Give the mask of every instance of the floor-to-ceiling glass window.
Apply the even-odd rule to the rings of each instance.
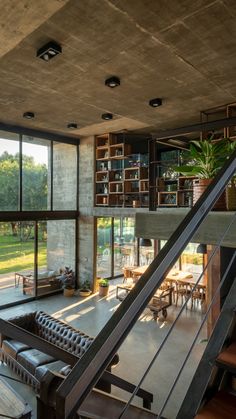
[[[1,222],[0,225],[0,294],[1,304],[7,304],[19,301],[35,294],[35,290],[34,283],[32,283],[30,291],[25,292],[25,278],[33,277],[34,273],[34,257],[35,253],[34,240],[35,235],[34,222],[18,221],[12,222]]]
[[[97,218],[97,277],[112,278],[112,218],[110,217]]]
[[[4,132],[0,132],[0,302],[0,307],[60,290],[62,285],[58,278],[61,270],[69,266],[75,273],[76,267],[76,234],[77,200],[77,145],[39,138],[33,136]],[[58,213],[54,212],[59,210],[64,212],[66,219],[58,219]],[[25,221],[25,214],[30,211],[29,219]],[[40,221],[38,221],[40,212]]]
[[[189,243],[184,250],[180,257],[181,269],[184,271],[190,272],[192,273],[194,278],[198,279],[203,270],[203,254],[199,253],[197,253],[198,244],[193,243]]]
[[[112,278],[123,274],[122,268],[125,266],[133,266],[137,264],[137,244],[138,242],[134,235],[135,227],[135,222],[134,218],[128,217],[104,217],[102,218],[97,218],[97,276],[99,277]]]
[[[120,218],[114,218],[114,276],[121,275],[123,273],[122,268],[125,266],[133,266],[137,264],[137,240],[135,237],[135,222],[134,218],[128,217],[124,217]]]
[[[51,146],[51,142],[49,141],[27,136],[23,136],[22,149],[22,209],[28,211],[37,211],[50,209],[51,191],[50,183],[51,177],[50,152]]]
[[[0,211],[18,211],[20,203],[19,194],[20,187],[19,156],[19,136],[15,134],[11,133],[0,132]]]
[[[37,295],[41,295],[53,292],[56,290],[61,289],[63,285],[58,278],[61,271],[68,267],[75,271],[75,220],[53,220],[51,221],[42,221],[38,223],[37,228],[38,237],[37,268],[38,266],[37,275]]]

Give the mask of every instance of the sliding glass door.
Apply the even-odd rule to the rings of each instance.
[[[134,233],[135,223],[134,218],[126,217],[105,217],[103,218],[97,218],[97,277],[112,278],[123,274],[122,267],[125,266],[132,266],[137,264],[137,239],[135,239]]]
[[[34,222],[21,221],[23,222],[16,221],[18,222],[1,222],[0,225],[0,297],[1,305],[9,304],[26,299],[27,298],[35,295],[35,288],[34,281],[31,282],[30,289],[26,291],[26,278],[34,278],[34,272],[35,242],[34,240],[35,232],[35,227]]]

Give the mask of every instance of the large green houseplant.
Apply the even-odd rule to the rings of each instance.
[[[209,139],[191,141],[189,151],[185,153],[184,158],[187,159],[187,165],[175,166],[173,170],[185,176],[194,176],[198,178],[193,181],[193,203],[195,203],[200,196],[224,164],[236,147],[236,143],[231,141],[227,138],[216,140],[214,140],[212,135]],[[227,194],[223,193],[213,208],[222,210],[226,209],[226,195]]]

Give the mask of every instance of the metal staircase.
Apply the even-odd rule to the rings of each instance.
[[[202,196],[173,234],[167,243],[140,279],[137,284],[128,295],[99,334],[83,357],[75,366],[67,379],[62,383],[57,392],[56,399],[56,418],[61,419],[75,417],[92,393],[94,386],[121,345],[155,292],[161,285],[168,271],[174,264],[187,244],[218,198],[235,172],[236,166],[236,151],[233,154]],[[137,386],[131,398],[120,413],[122,402],[118,402],[120,408],[114,409],[114,418],[120,419],[132,417],[130,412],[135,408],[130,406],[134,396],[137,392],[173,329],[184,308],[184,305],[164,340],[157,351],[146,372]],[[188,354],[168,394],[164,405],[160,408],[159,413],[155,413],[153,417],[160,418],[184,367],[188,359]],[[177,418],[189,419],[194,416],[188,414]],[[193,394],[198,400],[198,406],[201,401],[201,396]],[[197,334],[191,347],[192,348],[199,334]],[[230,262],[232,264],[235,257],[235,253]],[[217,291],[219,292],[224,279]],[[205,370],[202,375],[206,375]],[[196,291],[193,287],[192,292]]]

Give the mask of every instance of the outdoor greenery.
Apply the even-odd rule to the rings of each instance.
[[[48,181],[48,171],[45,164],[39,164],[35,162],[33,157],[22,155],[23,177],[23,210],[40,210],[47,209]],[[19,209],[19,152],[14,155],[10,154],[5,150],[0,156],[0,210],[4,211],[11,210],[15,210]]]
[[[17,272],[29,269],[32,270],[34,263],[34,243],[32,240],[24,241],[20,241],[19,237],[11,235],[4,236],[0,234],[0,274],[8,274],[13,272]],[[46,241],[40,241],[38,244],[39,248],[38,259],[38,266],[46,266]]]

